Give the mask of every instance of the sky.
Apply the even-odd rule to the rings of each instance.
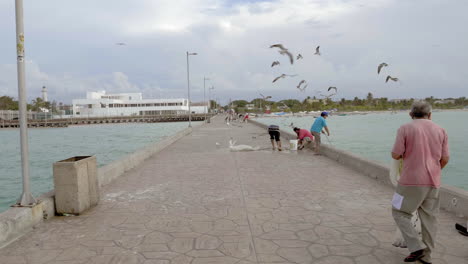
[[[465,27],[468,23],[468,0],[276,0],[272,1],[252,0],[133,0],[86,0],[74,1],[52,0],[24,0],[25,41],[28,100],[41,96],[41,86],[47,86],[49,99],[70,104],[72,99],[85,97],[87,91],[105,90],[109,93],[141,92],[145,98],[187,98],[187,51],[199,54],[189,57],[191,97],[193,101],[202,101],[204,97],[204,78],[210,78],[206,82],[206,98],[211,87],[211,97],[225,104],[231,99],[253,100],[263,94],[273,96],[272,100],[303,99],[307,96],[326,94],[328,86],[337,86],[338,92],[334,99],[364,97],[370,92],[376,97],[399,98],[423,98],[431,96],[442,98],[468,96],[468,86],[465,81],[468,71],[465,65],[468,60],[468,35]],[[0,0],[0,94],[17,98],[15,8],[13,0]],[[291,65],[287,58],[268,46],[280,43],[295,55],[301,54],[304,58]],[[307,80],[308,86],[303,93],[295,87],[302,80]],[[283,73],[297,75],[272,83],[273,79]],[[390,64],[378,75],[376,66],[383,62]],[[401,81],[385,83],[386,75],[397,77]],[[321,56],[314,55],[315,48],[320,45]],[[280,66],[270,67],[272,61],[280,61]],[[127,44],[119,47],[118,42]]]

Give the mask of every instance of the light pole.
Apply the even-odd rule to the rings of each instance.
[[[208,78],[204,77],[204,98],[203,100],[206,107],[207,108],[204,108],[205,117],[204,119],[206,123],[207,117],[207,111],[208,111],[207,109],[208,107],[206,103],[206,80],[211,80]]]
[[[187,50],[186,54],[187,58],[187,73],[188,91],[188,101],[189,119],[189,127],[192,127],[191,122],[191,109],[190,92],[190,86],[189,69],[189,56],[192,55],[197,55],[197,53],[189,53]]]
[[[24,48],[24,40],[23,7],[23,0],[16,0],[15,3],[16,16],[17,50],[17,65],[18,85],[19,99],[18,97],[19,109],[20,133],[21,156],[23,183],[23,192],[17,203],[18,206],[33,206],[36,202],[30,191],[29,176],[29,152],[28,139],[27,116],[27,109],[26,100],[27,100],[25,84],[25,66],[24,59],[25,55]]]
[[[208,97],[209,104],[209,108],[208,109],[212,108],[211,107],[211,90],[214,90],[215,89],[213,85],[212,87],[209,88],[209,99]],[[210,123],[210,119],[208,119],[208,123]]]

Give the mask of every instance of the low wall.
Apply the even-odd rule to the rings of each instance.
[[[391,181],[390,175],[390,169],[388,165],[373,161],[346,151],[338,149],[326,144],[322,144],[321,151],[323,155],[369,177],[373,178],[391,187],[395,187],[395,183]],[[468,217],[468,191],[453,186],[443,185],[442,184],[440,192],[440,205],[442,209],[453,213],[460,217]],[[288,140],[297,138],[295,134],[283,131],[281,131],[281,137]],[[265,129],[269,126],[254,120],[249,120],[249,122]]]
[[[26,207],[13,207],[0,214],[0,249],[4,247],[32,230],[37,225],[41,223],[45,220],[55,216],[55,210],[54,191],[51,191],[37,198],[39,202],[36,206],[30,208]],[[187,128],[179,132],[149,146],[127,155],[122,158],[102,167],[98,169],[98,179],[100,187],[107,185],[127,171],[134,168],[153,155],[161,151],[181,138],[191,133],[192,128]]]

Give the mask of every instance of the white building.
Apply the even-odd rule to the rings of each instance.
[[[143,99],[142,94],[140,93],[130,93],[108,94],[104,91],[97,92],[87,92],[86,99],[72,99],[74,117],[95,117],[118,116],[158,115],[167,115],[188,114],[188,100],[183,98],[179,99]],[[192,113],[199,114],[204,113],[208,110],[206,105],[204,106],[191,106]]]

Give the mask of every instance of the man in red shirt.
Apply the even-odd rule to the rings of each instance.
[[[299,145],[298,148],[300,150],[304,148],[304,147],[312,142],[314,137],[313,136],[309,130],[303,129],[301,129],[296,127],[293,129],[296,134],[297,134],[298,144]]]
[[[446,131],[431,121],[431,106],[427,102],[418,101],[413,103],[410,115],[413,121],[403,125],[398,130],[396,140],[392,152],[392,157],[397,160],[403,159],[403,168],[392,202],[392,213],[396,223],[402,233],[411,254],[405,258],[404,262],[414,262],[431,263],[431,254],[434,250],[437,227],[437,216],[439,209],[439,190],[441,178],[441,170],[445,167],[449,160],[448,139]],[[411,221],[411,217],[417,210],[421,224],[422,242]]]

